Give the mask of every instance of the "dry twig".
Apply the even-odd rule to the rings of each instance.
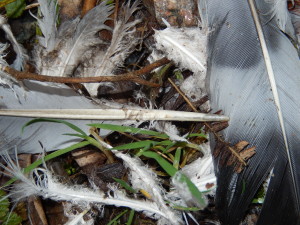
[[[27,72],[23,72],[15,70],[9,66],[0,65],[0,70],[1,70],[9,74],[16,79],[20,81],[25,80],[33,80],[46,82],[63,83],[89,83],[108,82],[112,82],[129,81],[138,83],[142,85],[146,85],[152,87],[158,87],[161,85],[154,83],[150,82],[139,77],[150,72],[155,69],[170,62],[167,58],[163,58],[159,60],[142,68],[138,70],[118,75],[110,76],[85,77],[64,77],[48,76]]]

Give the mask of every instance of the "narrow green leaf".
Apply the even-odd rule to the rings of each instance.
[[[183,74],[182,74],[180,70],[176,70],[175,72],[174,70],[174,73],[176,77],[176,79],[180,81],[184,80]]]
[[[128,183],[121,179],[116,178],[112,178],[124,188],[130,192],[135,193],[137,193],[137,191],[131,187]]]
[[[69,127],[75,131],[83,135],[87,136],[85,132],[75,125],[66,121],[62,120],[54,119],[42,118],[39,118],[31,120],[25,124],[22,128],[22,133],[23,133],[25,128],[30,125],[35,123],[42,122],[49,122],[60,123],[65,125]]]
[[[131,209],[128,220],[127,221],[125,224],[126,225],[131,225],[133,221],[135,212],[135,210]]]
[[[70,136],[79,137],[83,139],[85,139],[90,136],[79,134],[70,133],[66,133],[62,135]]]
[[[182,152],[182,149],[181,148],[177,148],[175,154],[174,161],[173,162],[173,166],[177,169],[179,169],[179,165]]]
[[[166,201],[171,207],[177,210],[184,211],[198,211],[202,209],[195,207],[189,207],[178,205],[168,201]]]
[[[165,149],[163,151],[164,154],[170,149],[177,144],[175,143],[177,142],[171,142],[168,146],[167,144],[167,148],[166,146]]]
[[[7,17],[12,18],[17,18],[21,16],[24,10],[25,10],[26,4],[25,0],[17,0],[13,2],[6,5],[5,4],[6,13]]]
[[[108,124],[88,124],[88,126],[96,127],[97,128],[109,130],[114,131],[127,133],[140,134],[149,135],[161,138],[169,138],[168,135],[154,131],[137,128],[132,128],[134,127],[116,125]]]
[[[203,208],[207,205],[206,202],[206,201],[203,195],[191,180],[185,175],[178,171],[175,176],[174,178],[181,183],[185,184],[188,188],[188,189],[192,195],[195,200],[196,198],[197,205],[198,207]]]
[[[152,146],[156,144],[157,144],[157,142],[149,140],[144,140],[146,141],[140,141],[127,144],[117,146],[112,149],[116,150],[120,150],[137,149],[144,148],[148,149]]]
[[[207,139],[207,135],[206,135],[202,133],[192,133],[187,136],[188,138],[193,137],[202,137]]]
[[[120,218],[129,211],[127,210],[125,210],[119,214],[106,225],[111,225],[115,223],[115,221],[116,223],[118,219],[119,221],[119,217]]]
[[[157,153],[150,151],[146,151],[141,154],[145,156],[146,156],[146,157],[155,159],[160,166],[171,176],[174,176],[177,171],[177,169],[175,168],[167,161],[159,155]]]

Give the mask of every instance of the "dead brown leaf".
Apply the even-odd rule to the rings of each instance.
[[[250,144],[246,141],[241,141],[232,146],[229,145],[231,144],[224,142],[217,142],[216,146],[215,147],[213,155],[214,157],[218,157],[220,158],[219,163],[220,161],[220,165],[227,166],[233,166],[236,173],[240,173],[245,168],[247,160],[249,160],[255,153],[255,147],[251,147],[247,148],[247,146]]]

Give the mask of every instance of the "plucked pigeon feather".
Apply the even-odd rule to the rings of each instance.
[[[232,166],[227,165],[226,159],[228,152],[222,150],[215,160],[215,167],[217,179],[216,205],[222,224],[235,225],[240,223],[257,191],[268,176],[272,174],[258,224],[275,224],[282,225],[287,224],[296,225],[300,223],[300,172],[300,153],[299,149],[300,137],[300,79],[299,74],[300,68],[299,57],[295,48],[288,38],[281,32],[277,25],[278,15],[271,18],[269,14],[259,12],[271,12],[275,5],[264,1],[256,1],[257,5],[252,14],[248,1],[230,0],[199,0],[199,6],[201,17],[207,20],[203,23],[210,30],[208,48],[208,77],[207,84],[210,94],[211,107],[214,111],[221,110],[226,115],[230,117],[230,125],[222,133],[224,139],[232,144],[245,140],[255,147],[256,154],[252,157],[241,173],[237,174]],[[258,20],[253,19],[258,14]]]
[[[18,43],[13,34],[10,27],[7,23],[7,21],[5,17],[1,15],[0,16],[0,27],[2,28],[6,35],[6,37],[11,43],[14,50],[16,54],[16,58],[13,63],[12,66],[17,70],[23,70],[25,61],[29,58],[28,57],[23,47]]]
[[[19,83],[16,80],[4,72],[0,70],[0,83],[1,85],[5,85],[11,88],[13,88],[12,87],[14,83]],[[0,65],[7,66],[9,66],[8,65],[4,58],[6,55],[6,53],[5,52],[8,46],[9,45],[0,43]]]
[[[40,74],[54,76],[70,76],[81,61],[85,52],[89,50],[91,46],[99,44],[103,42],[96,34],[101,30],[110,30],[110,27],[104,24],[108,20],[113,8],[112,4],[106,4],[106,1],[103,2],[91,10],[79,21],[79,18],[75,19],[72,21],[67,21],[61,25],[58,33],[58,37],[59,42],[55,45],[58,49],[55,51],[49,52],[39,48],[37,51],[36,56],[41,58],[37,66]],[[51,15],[48,19],[45,14],[44,20],[49,19],[56,21],[55,16]],[[43,21],[42,26],[43,28],[45,24],[53,24],[53,22]],[[52,11],[56,9],[56,5],[52,3]],[[47,32],[44,32],[44,37],[50,38]],[[42,1],[40,3],[44,4],[48,1]]]
[[[38,18],[32,14],[31,15],[35,18],[37,19],[39,27],[40,28],[43,35],[43,37],[39,37],[38,40],[39,40],[39,44],[43,46],[47,52],[51,52],[55,47],[57,40],[57,38],[56,40],[58,34],[57,29],[57,25],[56,27],[58,17],[57,8],[57,1],[53,0],[38,0],[38,1],[40,5],[40,9],[42,16],[42,18]]]
[[[0,200],[10,197],[16,202],[32,195],[54,200],[57,201],[68,201],[80,205],[88,205],[91,203],[96,203],[106,205],[114,205],[118,207],[128,207],[138,211],[143,211],[151,215],[156,214],[160,217],[167,217],[154,202],[133,199],[126,196],[125,192],[119,190],[115,187],[111,187],[110,193],[106,193],[99,189],[95,190],[80,186],[70,186],[60,183],[58,178],[54,176],[51,172],[46,169],[40,168],[33,169],[27,176],[23,173],[18,163],[15,164],[7,152],[2,157],[7,164],[6,168],[2,163],[0,166],[13,176],[20,180],[14,184],[9,196],[6,196]]]
[[[129,20],[134,12],[138,10],[141,2],[140,0],[134,2],[130,1],[123,5],[123,14],[116,22],[113,30],[112,39],[108,48],[105,53],[100,54],[93,59],[93,64],[98,66],[94,69],[87,69],[85,72],[85,76],[100,76],[111,75],[115,69],[123,65],[126,58],[130,53],[134,51],[138,43],[140,43],[140,39],[135,37],[134,34],[136,30],[135,26],[142,21],[140,19],[136,19],[132,21]],[[97,96],[99,84],[84,84],[88,91],[92,96]]]
[[[180,88],[192,101],[196,101],[202,98],[202,97],[208,93],[205,89],[206,65],[206,60],[207,56],[206,52],[207,42],[207,36],[206,32],[202,29],[197,28],[176,28],[172,27],[165,21],[167,28],[163,30],[156,30],[154,36],[156,43],[156,49],[161,51],[153,51],[152,58],[157,58],[166,57],[172,60],[179,65],[181,69],[188,69],[195,73],[194,75],[189,77],[181,84]]]
[[[33,153],[42,152],[43,150],[50,151],[69,146],[72,144],[78,143],[82,139],[74,137],[61,135],[67,133],[72,133],[71,129],[62,124],[50,123],[42,123],[34,124],[24,130],[23,134],[21,133],[22,127],[33,118],[6,116],[1,116],[0,121],[1,125],[0,130],[0,151],[9,149],[15,146],[18,146],[18,152]],[[0,104],[0,109],[49,109],[53,108],[60,109],[73,109],[77,108],[86,109],[95,109],[100,107],[84,97],[77,94],[70,88],[68,86],[61,84],[52,85],[48,83],[24,81],[24,84],[29,91],[26,91],[22,88],[16,85],[12,89],[4,86],[0,86],[0,91],[1,95]],[[88,132],[88,128],[85,124],[96,122],[92,120],[66,120]],[[106,135],[105,131],[101,135]],[[15,95],[19,96],[17,99]]]

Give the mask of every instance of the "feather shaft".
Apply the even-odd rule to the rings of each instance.
[[[30,109],[26,110],[22,109],[0,109],[0,115],[5,116],[33,117],[48,118],[73,119],[77,119],[114,120],[158,120],[181,121],[228,121],[229,118],[226,116],[211,114],[188,112],[181,111],[161,110],[131,109]]]
[[[100,191],[94,191],[87,188],[72,188],[62,184],[55,180],[48,170],[40,169],[36,169],[31,173],[29,179],[25,176],[19,176],[21,183],[15,184],[12,193],[12,197],[17,201],[29,196],[33,195],[37,195],[46,198],[59,201],[70,201],[76,204],[88,203],[98,203],[108,205],[114,205],[118,207],[128,207],[134,209],[138,211],[146,211],[157,214],[161,216],[165,216],[157,207],[155,204],[145,201],[141,201],[129,198],[124,195],[124,193],[118,192],[118,194],[115,190],[115,196],[111,196],[107,197],[104,192]],[[36,184],[34,176],[38,176],[37,177],[38,182]],[[28,192],[24,192],[25,189]]]
[[[248,0],[253,17],[254,21],[257,31],[262,50],[263,55],[266,66],[267,71],[271,87],[274,98],[274,101],[278,115],[279,120],[282,131],[284,142],[288,158],[290,168],[293,168],[289,146],[288,144],[286,131],[281,107],[279,96],[277,88],[277,84],[271,60],[267,46],[263,31],[257,11],[256,6],[254,0]],[[296,185],[296,179],[294,173],[291,173],[294,188],[297,202],[298,210],[300,210],[299,194],[298,193]]]

